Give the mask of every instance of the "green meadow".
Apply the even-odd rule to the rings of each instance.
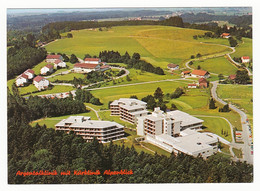
[[[219,97],[223,99],[223,100],[231,103],[235,105],[246,113],[251,124],[252,126],[253,124],[253,86],[235,85],[219,85],[217,91]]]
[[[194,63],[191,67],[196,69],[199,65],[201,68],[201,69],[206,70],[213,73],[226,75],[235,74],[237,70],[237,67],[232,64],[224,57],[219,57],[217,58],[208,59],[206,60],[196,61],[192,62]]]
[[[185,59],[187,59],[192,55],[199,53],[203,55],[215,54],[216,53],[230,51],[228,48],[221,46],[201,43],[198,41],[193,39],[193,35],[203,34],[207,31],[164,26],[121,26],[117,27],[113,27],[110,29],[105,31],[93,30],[82,30],[72,31],[73,38],[69,39],[61,39],[46,46],[47,51],[52,52],[61,52],[69,55],[73,53],[79,57],[83,58],[85,54],[96,55],[98,56],[99,52],[103,50],[111,50],[118,51],[123,55],[127,50],[130,55],[137,51],[143,57],[148,57],[160,62],[163,61],[179,63]]]
[[[252,58],[252,53],[253,55],[252,48],[252,39],[246,38],[242,38],[242,39],[244,43],[238,44],[240,45],[236,47],[236,52],[230,55],[232,59],[234,57],[250,56],[248,57]]]

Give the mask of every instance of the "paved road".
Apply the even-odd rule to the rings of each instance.
[[[88,108],[94,111],[99,121],[100,120],[101,120],[98,114],[98,111],[97,111],[93,108],[89,106],[86,106],[86,108]]]
[[[250,137],[249,139],[250,134],[248,126],[248,124],[246,121],[247,117],[245,113],[233,105],[231,104],[229,104],[229,108],[236,112],[240,115],[242,128],[243,134],[243,136],[242,136],[244,144],[239,144],[243,151],[243,160],[247,161],[248,163],[253,164],[253,155],[251,154],[251,150],[252,151],[250,146],[252,141]],[[217,80],[213,82],[210,82],[214,85],[213,86],[211,90],[212,97],[217,101],[225,105],[227,103],[218,97],[216,92],[218,84]],[[236,145],[238,145],[237,143]]]

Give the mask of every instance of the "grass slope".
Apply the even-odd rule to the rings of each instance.
[[[195,68],[195,69],[199,66],[202,68],[200,69],[206,70],[213,73],[221,74],[226,75],[235,74],[237,70],[237,68],[232,64],[224,57],[217,57],[219,58],[215,58],[204,60],[192,62],[194,63],[191,67]]]

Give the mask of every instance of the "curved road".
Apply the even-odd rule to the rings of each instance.
[[[233,105],[231,104],[229,104],[229,108],[236,112],[240,115],[242,128],[243,134],[243,136],[242,136],[244,144],[242,144],[243,156],[243,160],[247,161],[248,163],[253,164],[253,156],[251,153],[252,150],[251,149],[250,144],[251,146],[251,141],[249,137],[250,135],[249,129],[249,125],[246,120],[247,120],[247,117],[245,113]],[[227,104],[227,103],[218,97],[216,92],[218,84],[218,81],[215,81],[210,83],[214,84],[213,85],[211,91],[212,97],[217,101],[225,105]],[[239,145],[241,145],[240,143]]]

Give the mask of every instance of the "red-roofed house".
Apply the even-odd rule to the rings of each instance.
[[[197,85],[195,84],[188,84],[188,88],[197,88]]]
[[[45,65],[43,68],[42,67],[40,71],[42,75],[46,75],[48,73],[46,72],[52,73],[53,71],[53,65],[49,64]]]
[[[28,76],[28,79],[33,79],[34,77],[35,72],[31,69],[27,69],[24,73],[25,74]]]
[[[49,84],[49,81],[41,76],[37,76],[33,79],[33,83],[38,90],[42,90],[48,88]]]
[[[227,38],[231,37],[230,34],[231,33],[222,33],[221,36],[223,38]]]
[[[98,64],[102,61],[101,60],[100,58],[85,58],[84,61],[85,63],[92,64]]]
[[[228,78],[231,80],[235,80],[236,76],[236,74],[232,74],[231,76],[230,74]]]
[[[182,71],[181,75],[182,73],[182,77],[190,76],[191,72],[189,71]]]
[[[208,86],[208,82],[205,78],[201,78],[197,81],[199,81],[199,87],[202,88],[207,88]]]
[[[19,75],[16,79],[16,86],[24,86],[25,83],[28,83],[28,76],[27,75],[23,73],[24,74]]]
[[[208,71],[200,70],[193,70],[191,74],[192,77],[207,78],[210,76],[209,72]]]
[[[63,57],[60,55],[47,55],[46,60],[47,63],[53,63],[57,60],[63,60]]]
[[[250,57],[248,56],[245,56],[241,57],[242,64],[243,63],[249,63],[250,61]]]
[[[74,69],[73,67],[74,72],[79,73],[88,73],[92,71],[98,71],[100,70],[100,66],[99,64],[95,64],[81,63],[78,63],[74,64]]]
[[[167,65],[167,68],[171,70],[178,70],[179,69],[179,65],[171,63]]]
[[[100,71],[103,71],[111,69],[110,68],[110,66],[108,65],[103,65],[100,67]]]
[[[66,67],[66,63],[61,60],[60,61],[59,59],[55,61],[54,64],[54,68],[59,68],[57,67],[64,68]]]

